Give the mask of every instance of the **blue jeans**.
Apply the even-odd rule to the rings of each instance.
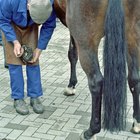
[[[24,97],[24,80],[22,68],[22,65],[13,65],[9,64],[9,68],[10,80],[11,88],[12,92],[11,97],[14,99],[23,99]],[[26,66],[27,83],[27,96],[30,97],[38,97],[42,95],[43,94],[42,90],[41,79],[40,73],[40,69],[39,65],[34,65],[36,66]]]

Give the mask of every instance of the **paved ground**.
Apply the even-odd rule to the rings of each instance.
[[[69,33],[67,29],[59,23],[56,29],[52,39],[49,44],[48,49],[44,51],[41,56],[41,62],[40,60],[42,75],[42,83],[43,87],[44,95],[41,99],[45,108],[44,114],[40,115],[34,113],[31,107],[29,107],[30,113],[29,115],[25,116],[18,115],[13,108],[13,102],[10,97],[10,92],[9,77],[8,70],[3,67],[3,50],[0,46],[0,140],[5,138],[8,140],[79,140],[79,136],[88,126],[90,118],[91,110],[91,105],[90,94],[87,85],[87,80],[85,75],[81,68],[79,62],[77,65],[77,71],[78,83],[76,88],[77,90],[76,95],[72,97],[64,97],[63,92],[64,88],[67,86],[69,78],[69,68],[70,70],[69,62],[67,57],[67,53],[69,41]],[[127,120],[127,126],[126,131],[110,134],[112,133],[103,130],[97,135],[99,140],[140,140],[140,135],[135,135],[129,132],[132,124],[132,98],[130,92],[128,91]],[[102,65],[102,58],[101,56],[102,52],[102,48],[99,51],[99,59]],[[27,104],[29,104],[29,98],[25,98]],[[26,93],[26,87],[25,89],[25,95]],[[25,79],[26,81],[26,74]]]

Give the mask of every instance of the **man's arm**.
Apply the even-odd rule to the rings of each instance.
[[[16,40],[16,35],[13,28],[11,24],[12,12],[12,7],[13,9],[12,5],[9,5],[11,4],[7,2],[9,1],[1,1],[0,14],[0,28],[4,33],[7,40],[7,41],[11,41],[12,42]]]
[[[7,41],[12,42],[14,46],[14,53],[16,57],[20,57],[23,53],[23,50],[21,49],[21,45],[17,39],[16,36],[16,34],[11,24],[12,15],[13,11],[12,13],[13,10],[11,9],[15,8],[7,1],[3,0],[1,3],[0,12],[0,29],[3,31]]]
[[[43,24],[41,28],[40,33],[38,44],[38,49],[45,50],[48,44],[49,40],[50,40],[53,33],[54,29],[56,26],[56,16],[54,10],[51,15],[47,21]]]

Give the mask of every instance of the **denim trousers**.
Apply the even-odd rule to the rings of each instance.
[[[40,66],[38,65],[26,65],[26,69],[27,83],[27,96],[33,98],[37,97],[42,96],[43,92],[42,91],[41,79],[40,72]],[[10,64],[8,65],[9,67],[10,80],[11,90],[11,97],[14,99],[23,99],[24,97],[24,79],[23,74],[22,65],[16,65]]]

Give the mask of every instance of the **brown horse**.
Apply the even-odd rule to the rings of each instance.
[[[67,88],[65,89],[64,94],[67,96],[75,95],[76,89],[75,91],[75,86],[77,83],[76,68],[76,64],[78,59],[77,50],[73,37],[70,34],[70,42],[69,47],[68,56],[71,66],[71,71],[69,83]],[[66,0],[55,0],[54,2],[54,6],[56,13],[57,16],[63,24],[64,25],[67,27],[66,20]]]
[[[75,45],[77,49],[81,65],[87,76],[88,80],[89,89],[91,93],[92,99],[92,111],[90,124],[89,129],[84,132],[81,139],[87,140],[94,139],[96,133],[100,132],[101,128],[101,113],[102,93],[103,95],[103,107],[104,111],[103,125],[104,129],[112,131],[119,131],[125,128],[126,108],[126,70],[128,65],[128,81],[129,87],[133,97],[133,114],[134,122],[132,128],[132,132],[136,133],[140,133],[140,92],[139,59],[139,37],[140,37],[138,24],[140,19],[140,0],[66,0],[55,0],[55,5],[57,5],[56,12],[61,21],[67,25],[69,29]],[[98,56],[98,48],[100,40],[105,35],[103,56],[104,64],[104,75],[102,75],[99,65]]]

